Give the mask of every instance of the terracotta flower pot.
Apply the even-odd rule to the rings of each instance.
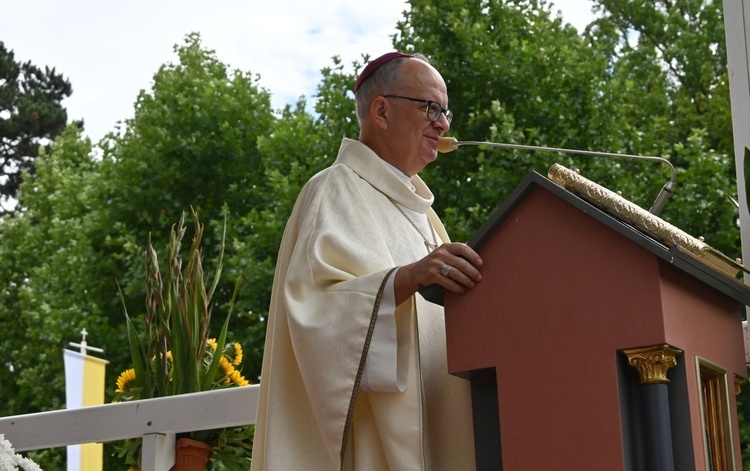
[[[175,449],[176,451],[175,463],[170,471],[204,471],[208,460],[213,453],[211,445],[203,442],[187,438],[181,438],[177,440]]]

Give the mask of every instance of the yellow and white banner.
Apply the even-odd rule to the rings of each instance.
[[[82,353],[63,349],[64,358],[66,385],[66,409],[72,409],[103,404],[104,400],[106,360]],[[67,471],[102,471],[103,447],[102,443],[90,443],[81,445],[72,445],[67,447],[68,461]]]

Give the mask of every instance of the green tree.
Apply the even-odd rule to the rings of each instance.
[[[726,58],[726,49],[722,2],[713,0],[689,0],[677,2],[666,0],[649,1],[595,0],[595,8],[603,17],[591,27],[608,23],[617,30],[620,64],[634,81],[640,79],[644,82],[658,73],[667,79],[660,88],[664,92],[662,100],[669,102],[669,114],[673,119],[671,124],[674,134],[674,142],[685,141],[695,129],[707,129],[707,146],[720,152],[730,152],[733,147]],[[633,94],[635,100],[654,99],[653,93]],[[638,70],[644,59],[651,64],[648,70]]]
[[[399,25],[394,41],[395,49],[428,53],[446,78],[455,118],[450,132],[460,140],[481,140],[668,157],[680,168],[675,193],[661,215],[692,234],[704,235],[711,244],[733,256],[739,251],[735,215],[727,197],[735,193],[732,165],[707,126],[718,113],[728,124],[728,94],[723,82],[722,53],[720,15],[713,14],[715,7],[707,1],[702,20],[688,25],[697,29],[683,47],[705,39],[701,54],[675,47],[671,57],[676,71],[706,69],[699,86],[685,86],[665,67],[661,45],[650,43],[644,35],[633,47],[627,21],[619,11],[610,11],[580,34],[549,11],[549,4],[542,0],[498,0],[461,2],[454,0],[411,0],[411,8]],[[583,175],[623,194],[647,209],[670,175],[667,169],[648,162],[466,147],[442,158],[424,172],[433,187],[447,190],[437,195],[438,208],[446,217],[446,223],[456,239],[468,239],[492,211],[532,169],[544,174],[554,161],[581,169]],[[702,89],[710,90],[706,108],[684,106]],[[603,10],[609,3],[627,6],[632,2],[612,0],[598,3]],[[714,172],[718,176],[707,181],[690,179]],[[651,2],[638,2],[645,9]]]
[[[134,117],[124,123],[125,128],[107,136],[96,153],[73,125],[38,159],[37,172],[21,185],[20,201],[26,210],[5,218],[0,226],[0,301],[0,321],[5,328],[2,347],[12,353],[0,374],[0,381],[11,386],[0,389],[0,407],[4,416],[62,408],[64,395],[61,349],[68,341],[78,340],[83,326],[89,331],[91,345],[104,346],[109,365],[107,376],[107,399],[113,397],[115,378],[129,363],[123,310],[118,298],[116,280],[122,285],[129,311],[136,317],[143,309],[142,257],[150,231],[157,245],[185,208],[196,207],[207,226],[204,248],[207,259],[216,257],[220,231],[215,230],[227,209],[229,224],[237,224],[250,208],[273,199],[266,192],[265,171],[256,140],[271,133],[276,119],[271,111],[269,94],[257,86],[257,80],[245,72],[230,72],[212,53],[201,48],[198,35],[188,35],[184,44],[176,48],[179,64],[166,64],[155,74],[152,90],[139,94]],[[242,297],[244,311],[233,318],[231,338],[247,338],[247,312],[267,310],[268,299]],[[230,298],[239,270],[226,275],[215,296],[218,317]],[[46,469],[58,469],[63,450],[52,450],[39,456]],[[244,361],[259,372],[260,357]]]
[[[270,105],[270,94],[257,85],[258,77],[238,70],[232,71],[216,57],[215,52],[201,48],[200,35],[190,34],[175,50],[179,63],[163,65],[155,75],[152,89],[139,94],[134,117],[125,121],[125,127],[120,135],[110,135],[104,145],[103,179],[107,182],[104,198],[110,203],[107,216],[111,221],[107,239],[112,245],[104,251],[117,253],[121,238],[138,241],[138,247],[143,245],[150,231],[156,244],[166,243],[162,239],[181,212],[192,206],[211,230],[206,231],[204,246],[207,258],[217,254],[219,229],[224,211],[228,213],[228,236],[230,240],[241,233],[241,218],[253,208],[266,206],[270,199],[265,170],[267,162],[259,149],[259,139],[272,135],[276,120]],[[242,288],[237,301],[237,313],[230,328],[231,338],[253,337],[244,330],[254,323],[246,318],[266,308],[267,298],[249,297]],[[139,277],[141,259],[135,259],[117,267],[129,310],[139,312],[143,288]],[[214,299],[218,306],[227,306],[236,280],[243,273],[228,265]],[[260,357],[250,355],[245,364],[260,371]],[[253,281],[258,272],[247,271],[243,275]],[[230,245],[226,257],[231,259],[235,251]],[[242,341],[247,351],[252,351],[248,341]]]
[[[709,0],[690,0],[686,2],[599,0],[594,2],[602,17],[588,27],[587,33],[593,37],[606,35],[614,43],[612,77],[603,93],[620,104],[625,112],[617,135],[620,142],[631,143],[632,151],[668,156],[678,169],[678,178],[674,196],[665,208],[664,218],[693,235],[703,235],[710,244],[733,257],[740,255],[737,213],[730,199],[736,195],[736,181],[733,160],[733,146],[722,3]]]
[[[51,141],[63,130],[67,122],[67,113],[60,102],[72,93],[71,85],[62,75],[47,67],[43,70],[29,62],[23,63],[16,62],[14,54],[0,40],[0,216],[13,210],[13,200],[17,199],[23,172],[34,173],[34,159],[38,156],[40,146]]]
[[[90,340],[104,347],[105,339],[117,334],[102,313],[101,297],[90,297],[100,280],[97,271],[99,254],[91,246],[92,215],[90,206],[96,204],[94,193],[97,162],[92,158],[90,141],[81,137],[79,128],[72,124],[55,141],[48,152],[42,151],[36,161],[38,171],[33,179],[26,179],[21,186],[20,200],[25,209],[5,217],[0,225],[0,281],[0,327],[4,329],[0,344],[4,352],[5,363],[0,370],[0,415],[12,415],[64,408],[64,378],[60,351],[70,341],[78,341],[83,326],[97,334]],[[47,469],[61,469],[64,450],[50,450],[33,454]]]

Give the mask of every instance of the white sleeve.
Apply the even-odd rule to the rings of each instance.
[[[390,274],[383,292],[371,340],[360,386],[364,391],[383,392],[403,392],[406,388],[408,366],[403,365],[400,369],[398,363],[398,335],[395,314],[396,309],[394,281],[398,268]]]

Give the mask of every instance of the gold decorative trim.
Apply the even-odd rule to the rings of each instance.
[[[677,365],[676,356],[682,354],[682,350],[674,348],[667,344],[642,348],[623,350],[623,353],[627,356],[629,365],[637,369],[640,376],[640,384],[654,384],[669,383],[667,376],[667,370]]]
[[[728,373],[726,368],[696,355],[695,360],[698,383],[698,393],[703,441],[704,457],[707,470],[735,470],[734,459],[734,451],[732,419],[733,414],[730,410],[730,389]],[[736,389],[738,378],[733,375]]]
[[[629,224],[668,246],[676,246],[682,251],[691,255],[697,259],[735,280],[741,271],[749,272],[738,260],[733,260],[707,244],[701,239],[697,239],[617,194],[583,177],[559,164],[555,164],[548,170],[548,178],[555,183],[608,213]]]

